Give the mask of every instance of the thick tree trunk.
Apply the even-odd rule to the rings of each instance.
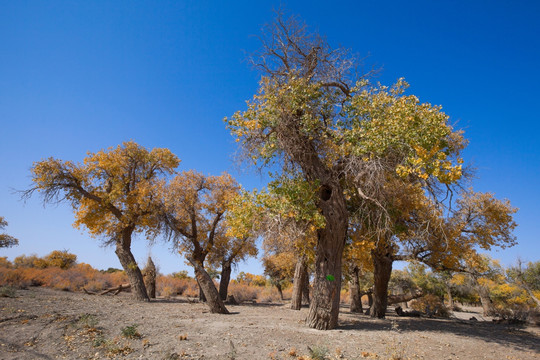
[[[296,310],[300,310],[302,303],[302,295],[304,288],[305,274],[307,274],[307,267],[305,261],[303,257],[299,257],[296,264],[293,282],[293,288],[291,304],[291,309]]]
[[[371,317],[383,318],[385,317],[388,301],[388,286],[391,274],[393,261],[390,253],[382,254],[373,251],[372,256],[374,267],[374,277],[373,306],[370,312]]]
[[[302,281],[302,304],[305,305],[309,305],[310,303],[310,291],[309,274],[309,270],[306,264],[306,270],[304,273],[304,277]]]
[[[156,278],[157,274],[155,265],[152,260],[150,256],[148,259],[146,266],[143,270],[144,276],[143,275],[144,280],[145,288],[146,286],[147,293],[150,298],[155,299],[156,297]]]
[[[130,241],[123,245],[121,242],[117,242],[115,251],[122,266],[128,277],[131,287],[132,293],[135,299],[141,301],[149,301],[149,297],[148,297],[142,274],[129,247]]]
[[[346,208],[342,190],[338,183],[330,185],[323,184],[321,187],[320,202],[319,206],[326,221],[325,228],[318,230],[315,264],[315,274],[313,284],[313,294],[308,315],[306,322],[309,327],[321,330],[327,330],[335,328],[338,324],[339,307],[340,301],[342,256],[348,225],[348,213]]]
[[[361,299],[361,295],[359,285],[359,271],[358,267],[354,267],[351,274],[351,279],[349,283],[350,301],[350,312],[355,313],[363,313],[363,311]]]
[[[220,296],[212,280],[202,265],[192,259],[193,258],[188,257],[188,261],[191,263],[194,268],[195,275],[199,285],[206,299],[206,302],[210,309],[210,312],[213,313],[228,314],[229,313],[220,297]]]
[[[222,268],[220,280],[219,291],[220,297],[223,301],[227,300],[228,290],[232,269],[232,267],[230,263],[222,263]]]
[[[202,302],[206,302],[207,300],[205,296],[204,292],[200,283],[198,279],[199,278],[196,278],[198,287],[199,287],[199,301]]]

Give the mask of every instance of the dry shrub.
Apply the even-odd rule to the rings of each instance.
[[[25,288],[31,285],[31,283],[26,281],[22,273],[19,269],[12,269],[0,267],[0,286],[9,286],[19,288]]]
[[[91,267],[90,265],[82,263],[75,265],[68,269],[62,269],[59,267],[52,267],[44,268],[30,267],[26,268],[22,267],[11,269],[0,267],[0,285],[8,285],[20,288],[24,288],[30,286],[43,286],[62,290],[73,291],[80,291],[83,287],[91,291],[97,291],[128,282],[127,276],[124,272],[110,273],[103,273]]]
[[[247,301],[251,301],[255,300],[259,298],[259,292],[264,288],[242,284],[236,283],[231,283],[229,286],[228,293],[234,296],[235,300],[240,303]]]
[[[169,275],[165,276],[161,275],[157,277],[156,286],[156,291],[159,296],[163,296],[168,298],[172,296],[180,295],[189,296],[198,296],[198,289],[197,284],[195,280],[190,278],[180,278]]]
[[[450,314],[447,308],[439,297],[431,294],[428,294],[420,298],[413,300],[411,303],[411,308],[420,312],[425,313],[431,316],[449,317]]]

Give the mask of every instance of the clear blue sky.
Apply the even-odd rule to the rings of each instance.
[[[167,147],[182,159],[180,170],[196,169],[209,175],[229,171],[247,188],[260,187],[265,181],[254,172],[238,171],[233,161],[235,146],[221,119],[245,107],[245,101],[255,93],[259,76],[245,61],[246,55],[258,49],[262,25],[273,20],[272,9],[280,7],[280,1],[0,1],[0,214],[10,222],[6,232],[20,239],[19,247],[0,250],[0,255],[11,259],[22,254],[44,255],[55,249],[69,249],[80,260],[98,268],[121,267],[112,249],[101,249],[99,241],[72,227],[73,213],[67,204],[44,207],[37,196],[24,204],[11,190],[28,188],[32,163],[51,156],[66,160],[81,161],[85,154],[133,140],[148,148]],[[466,160],[478,167],[475,190],[494,192],[498,198],[507,198],[520,209],[516,217],[519,246],[493,254],[508,266],[520,255],[524,260],[540,260],[540,246],[536,227],[540,222],[540,140],[540,1],[359,1],[297,1],[286,5],[286,10],[301,17],[313,29],[326,36],[331,45],[350,48],[361,57],[370,55],[364,63],[384,69],[378,79],[387,85],[402,76],[412,84],[410,91],[424,101],[442,105],[458,128],[463,128],[471,144],[466,151]],[[166,244],[147,245],[143,238],[135,241],[134,252],[137,259],[144,260],[150,251],[165,274],[187,268],[182,258],[170,252]],[[263,272],[255,260],[239,269],[255,273]]]

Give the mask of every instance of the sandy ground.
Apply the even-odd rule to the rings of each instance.
[[[204,304],[190,303],[183,298],[171,299],[158,299],[149,303],[139,303],[132,300],[129,294],[114,296],[94,296],[37,288],[18,290],[16,298],[0,298],[0,359],[97,359],[114,358],[137,359],[300,359],[308,359],[309,349],[320,354],[326,353],[327,359],[518,359],[540,359],[540,330],[536,327],[497,324],[487,321],[462,321],[478,314],[463,313],[452,319],[400,318],[391,314],[384,320],[372,319],[364,315],[350,314],[345,306],[341,311],[339,328],[331,331],[320,331],[307,328],[304,323],[308,308],[297,311],[290,310],[287,304],[247,304],[229,307],[230,315],[210,314]],[[132,338],[126,337],[131,329]]]

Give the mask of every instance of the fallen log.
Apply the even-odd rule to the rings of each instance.
[[[114,292],[113,295],[118,295],[121,291],[130,289],[132,285],[128,284],[121,284],[119,286],[107,289],[99,293],[95,292],[91,292],[83,288],[83,291],[88,295],[104,295],[109,293]]]

